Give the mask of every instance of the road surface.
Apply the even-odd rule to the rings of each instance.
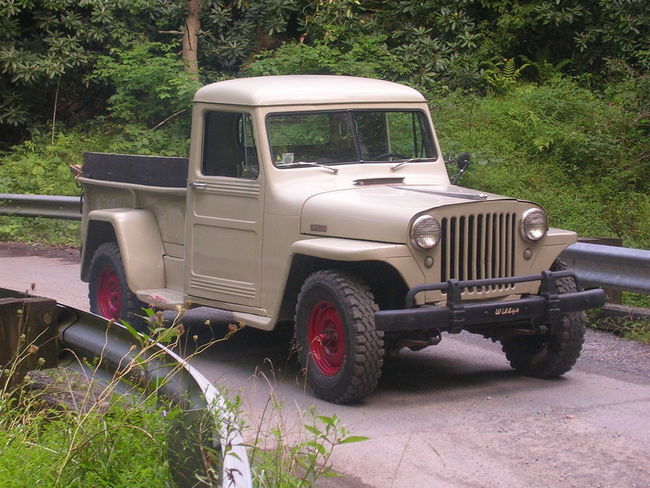
[[[298,413],[314,405],[320,415],[337,415],[353,434],[371,437],[369,441],[337,447],[333,458],[335,469],[346,477],[321,485],[355,488],[447,488],[575,487],[650,488],[650,347],[589,330],[583,355],[574,370],[561,379],[548,381],[521,377],[510,369],[498,345],[472,335],[444,336],[441,344],[417,353],[407,352],[388,362],[376,393],[359,405],[339,406],[316,400],[302,382],[288,345],[292,333],[287,330],[265,333],[245,328],[228,341],[215,345],[192,361],[217,385],[242,396],[244,409],[250,424],[280,422],[291,436],[299,436]],[[78,279],[78,251],[43,251],[27,247],[0,245],[0,286],[21,291],[30,290],[35,283],[35,292],[78,308],[87,308],[87,286]],[[201,309],[194,320],[186,321],[191,334],[208,335]],[[270,395],[284,406],[281,410],[264,411]],[[225,329],[216,325],[215,334],[223,334]]]

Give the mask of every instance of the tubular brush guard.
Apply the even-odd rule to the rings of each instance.
[[[420,285],[410,289],[406,296],[405,309],[379,311],[375,313],[375,325],[377,330],[398,332],[403,331],[434,329],[456,333],[489,324],[507,327],[527,319],[541,318],[544,323],[553,323],[563,314],[600,307],[605,303],[605,295],[603,289],[594,289],[583,291],[577,278],[572,271],[544,271],[540,274],[515,277],[474,280],[450,280],[440,283]],[[463,302],[461,295],[463,288],[522,283],[522,282],[541,281],[540,294],[504,302]],[[423,291],[446,291],[447,301],[445,306],[416,306],[415,296]],[[556,279],[570,277],[575,280],[577,292],[557,294]]]

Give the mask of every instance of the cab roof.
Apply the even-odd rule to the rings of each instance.
[[[374,79],[344,76],[314,75],[289,75],[287,76],[272,76],[235,79],[213,83],[200,88],[194,96],[194,102],[216,103],[223,104],[255,106],[331,104],[350,103],[425,102],[424,97],[415,89],[396,83]]]

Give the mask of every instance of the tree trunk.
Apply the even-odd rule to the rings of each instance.
[[[200,19],[199,17],[202,0],[188,0],[187,5],[188,11],[183,32],[182,56],[186,71],[191,75],[192,79],[199,81],[198,52],[198,33],[200,29]]]

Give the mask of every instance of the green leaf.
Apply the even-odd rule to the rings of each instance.
[[[362,442],[370,439],[368,438],[370,437],[360,436],[350,436],[346,438],[340,441],[339,440],[339,444],[347,444],[351,443]]]
[[[131,324],[124,320],[120,320],[120,322],[127,330],[130,334],[140,342],[142,342],[143,337]]]
[[[322,456],[325,456],[327,453],[327,449],[321,444],[317,442],[313,441],[310,441],[306,443],[306,445],[312,448],[316,451]]]
[[[321,431],[317,428],[313,426],[307,425],[306,426],[305,424],[304,429],[316,436],[320,436],[321,435]]]

